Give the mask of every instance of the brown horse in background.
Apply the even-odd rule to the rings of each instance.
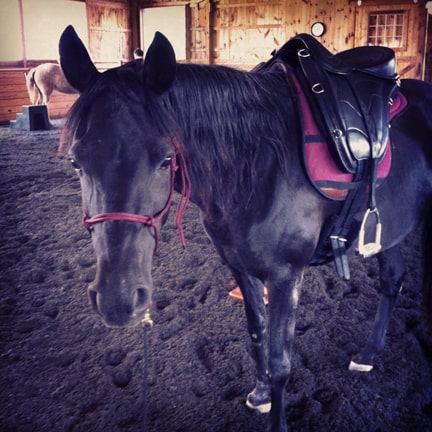
[[[58,64],[50,63],[44,63],[24,73],[28,92],[31,101],[33,105],[48,105],[51,95],[54,90],[64,93],[73,94],[79,92],[69,84],[65,77],[61,68]]]

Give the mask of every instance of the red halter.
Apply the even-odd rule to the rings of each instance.
[[[141,215],[122,212],[104,213],[89,217],[84,211],[82,223],[86,229],[91,229],[94,224],[109,221],[128,221],[141,223],[149,228],[153,228],[155,237],[155,252],[157,249],[159,238],[156,223],[160,221],[167,213],[171,205],[174,191],[175,179],[175,174],[180,165],[180,170],[182,186],[181,194],[176,215],[176,226],[179,232],[181,245],[185,248],[185,242],[182,224],[182,219],[188,202],[190,198],[191,190],[191,184],[184,157],[177,139],[174,135],[171,139],[173,144],[174,152],[171,162],[171,186],[169,195],[165,207],[155,216]],[[179,162],[179,166],[177,166],[177,155]]]

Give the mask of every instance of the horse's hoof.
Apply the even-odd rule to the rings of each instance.
[[[256,410],[262,414],[270,412],[271,408],[271,402],[266,403],[257,405],[255,405],[247,399],[246,401],[246,405],[248,408]]]
[[[252,392],[247,396],[246,405],[248,408],[256,410],[260,412],[261,413],[266,413],[270,412],[271,408],[271,401],[269,397],[268,396],[264,397],[260,396],[262,397],[257,396],[255,389],[253,392]]]
[[[351,371],[365,372],[369,372],[373,369],[373,365],[371,365],[356,363],[356,362],[352,360],[349,365],[348,369]]]

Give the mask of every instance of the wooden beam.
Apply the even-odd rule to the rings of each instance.
[[[24,20],[23,9],[22,0],[18,0],[19,12],[20,16],[21,36],[22,49],[23,61],[23,67],[26,68],[27,66],[26,44],[25,39],[25,33]]]

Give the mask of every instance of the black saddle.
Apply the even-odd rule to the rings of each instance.
[[[266,63],[258,66],[254,71],[267,70],[276,62],[282,61],[295,69],[298,78],[309,100],[316,119],[322,131],[331,143],[337,160],[348,173],[358,172],[358,161],[373,159],[381,160],[387,146],[389,131],[389,104],[397,96],[399,80],[395,70],[395,56],[393,50],[385,47],[370,46],[354,48],[334,55],[310,35],[300,34],[286,43],[277,51],[273,53],[273,58]]]

